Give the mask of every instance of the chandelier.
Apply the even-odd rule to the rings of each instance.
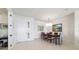
[[[52,26],[52,22],[51,24],[50,19],[49,17],[48,20],[46,24],[46,26]]]

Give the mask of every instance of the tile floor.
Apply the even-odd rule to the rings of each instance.
[[[52,43],[45,41],[41,39],[35,39],[35,40],[27,42],[23,42],[17,43],[16,44],[12,50],[79,50],[79,47],[78,47],[73,44],[68,43],[70,44],[67,43],[63,43],[62,45],[57,45],[57,46]]]
[[[2,47],[4,48],[0,47],[0,50],[8,50],[8,47]]]

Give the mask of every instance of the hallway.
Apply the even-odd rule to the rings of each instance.
[[[36,39],[32,41],[29,41],[29,42],[20,42],[16,44],[12,50],[78,50],[79,48],[76,46],[72,44],[68,44],[68,43],[65,44],[65,43],[61,45],[58,45],[56,46],[52,43],[40,39]],[[68,44],[68,45],[67,44]]]

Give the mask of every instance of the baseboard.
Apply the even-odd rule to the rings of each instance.
[[[35,39],[27,39],[29,40],[20,41],[16,41],[16,43],[24,42],[28,41],[26,42],[31,41],[33,41]]]

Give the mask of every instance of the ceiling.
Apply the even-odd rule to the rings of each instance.
[[[59,18],[74,12],[76,9],[74,8],[14,8],[12,9],[15,15],[16,14],[23,15],[29,17],[33,17],[39,20],[48,20],[49,17],[50,20],[54,19]]]

